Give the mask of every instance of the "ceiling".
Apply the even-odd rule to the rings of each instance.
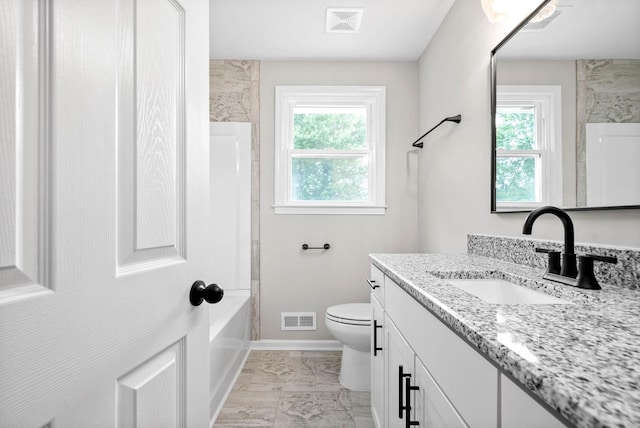
[[[380,0],[210,0],[210,59],[299,60],[361,60],[412,61],[419,58],[451,6],[455,0],[406,0],[400,1]],[[327,7],[364,8],[360,31],[356,34],[350,33],[340,34],[324,32]]]
[[[505,45],[499,51],[500,57],[550,59],[640,59],[640,0],[617,0],[613,1],[593,0],[559,0],[556,15],[542,22],[544,28],[520,31]]]

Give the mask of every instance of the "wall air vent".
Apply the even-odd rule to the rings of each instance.
[[[328,8],[326,16],[326,27],[325,31],[328,33],[356,33],[359,31],[364,9],[362,8]]]
[[[316,319],[316,312],[281,312],[281,330],[317,330]]]

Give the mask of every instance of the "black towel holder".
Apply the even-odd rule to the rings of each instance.
[[[420,142],[424,137],[437,128],[442,124],[445,122],[449,121],[457,123],[461,123],[461,116],[459,113],[459,115],[448,117],[439,122],[439,123],[424,134],[420,137],[414,142],[412,144],[413,147],[423,148],[423,144],[424,143]]]
[[[326,243],[321,247],[310,247],[308,244],[304,243],[306,244],[302,244],[302,250],[326,250],[330,249],[330,244]]]

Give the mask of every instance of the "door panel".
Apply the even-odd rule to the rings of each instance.
[[[413,419],[419,421],[421,427],[456,428],[469,428],[464,421],[444,394],[421,361],[417,357],[415,358],[416,384],[419,388],[415,392],[415,411]]]
[[[117,398],[118,428],[128,428],[185,426],[184,411],[185,394],[184,385],[184,363],[182,355],[184,351],[184,341],[182,340],[128,373],[118,380]]]
[[[46,263],[47,255],[44,245],[49,231],[44,204],[47,198],[47,188],[39,171],[48,169],[44,139],[39,133],[38,101],[41,90],[38,84],[38,61],[43,54],[39,49],[47,43],[46,27],[39,31],[38,20],[46,22],[45,9],[40,10],[30,2],[5,1],[0,6],[1,41],[0,46],[0,295],[6,300],[23,297],[45,291],[48,286]],[[12,16],[21,19],[6,19]]]
[[[207,242],[208,194],[208,2],[204,0],[91,0],[5,0],[0,5],[0,199],[0,263],[0,426],[15,427],[128,426],[135,421],[140,426],[206,426],[208,422],[208,308],[189,305],[190,285],[197,279],[216,282],[206,275],[212,252]]]
[[[413,352],[390,318],[385,316],[385,339],[386,351],[387,377],[388,383],[387,387],[388,395],[387,394],[388,406],[386,412],[387,422],[386,427],[393,428],[404,428],[406,425],[406,413],[403,408],[408,405],[412,406],[412,403],[407,401],[404,395],[404,390],[405,380],[415,375],[413,368],[413,361],[414,357]],[[400,377],[400,368],[402,368],[403,377]]]
[[[184,260],[185,225],[183,208],[185,200],[185,139],[184,114],[186,110],[185,97],[185,10],[173,0],[145,1],[118,0],[121,12],[118,18],[121,52],[119,59],[118,105],[118,220],[119,224],[118,273],[125,274],[152,267],[156,268]]]
[[[387,351],[387,347],[385,341],[385,323],[384,310],[372,293],[370,298],[372,309],[372,319],[375,323],[372,333],[373,336],[371,341],[372,345],[371,353],[372,357],[371,368],[372,372],[371,383],[371,411],[375,426],[378,428],[384,427],[386,421],[385,416],[385,408],[387,389],[385,382],[385,360]],[[378,350],[373,349],[376,344]]]

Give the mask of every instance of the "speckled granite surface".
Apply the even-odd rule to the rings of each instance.
[[[462,336],[479,351],[572,423],[579,427],[640,427],[640,296],[637,283],[614,286],[601,279],[602,291],[581,290],[542,279],[543,269],[503,261],[498,259],[470,254],[373,254],[372,262],[424,306]],[[445,278],[462,278],[466,277],[487,278],[494,277],[503,278],[572,301],[573,305],[505,305],[489,304],[447,283]]]
[[[481,255],[519,264],[546,269],[547,263],[547,255],[533,251],[537,247],[563,251],[563,241],[540,240],[528,238],[495,236],[489,235],[475,234],[468,236],[468,254]],[[617,257],[618,263],[614,264],[594,262],[594,272],[599,281],[611,285],[635,289],[640,289],[640,249],[633,248],[608,247],[599,245],[575,243],[575,251],[576,255],[593,254]]]

